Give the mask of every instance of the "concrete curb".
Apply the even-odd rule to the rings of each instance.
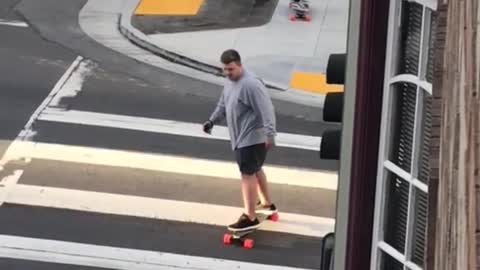
[[[148,51],[173,63],[181,65],[219,77],[223,77],[222,69],[219,67],[204,63],[191,58],[157,46],[150,41],[149,37],[135,27],[131,23],[131,17],[140,0],[135,0],[137,1],[129,0],[125,5],[119,17],[119,29],[120,33],[134,44]],[[274,83],[268,81],[264,81],[266,86],[269,88],[282,91],[288,90],[286,88]]]

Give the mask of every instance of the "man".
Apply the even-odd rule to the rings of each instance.
[[[226,119],[231,141],[231,146],[234,151],[241,175],[241,185],[244,207],[244,211],[237,222],[227,226],[234,231],[242,231],[256,228],[260,226],[256,213],[272,214],[278,211],[272,202],[268,190],[266,176],[262,168],[268,151],[275,143],[274,139],[276,135],[274,108],[266,88],[260,80],[242,66],[241,57],[237,51],[231,49],[225,51],[221,56],[221,61],[223,65],[223,71],[227,78],[222,94],[214,111],[208,120],[203,125],[203,131],[210,134],[214,125]],[[256,206],[258,192],[260,202]]]

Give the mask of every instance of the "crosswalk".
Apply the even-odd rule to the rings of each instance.
[[[10,20],[0,19],[0,26],[2,25],[6,26],[21,27],[28,27],[28,24],[22,21],[14,20]]]
[[[57,241],[0,235],[0,241],[2,245],[0,248],[0,253],[6,254],[11,254],[12,258],[30,260],[32,257],[39,261],[51,262],[54,253],[56,262],[72,265],[77,265],[97,267],[107,267],[113,269],[129,270],[133,269],[150,270],[191,269],[215,269],[222,270],[239,269],[278,270],[294,270],[298,268],[260,264],[227,260],[212,260],[206,258],[166,253],[119,248],[104,246],[97,246],[74,243],[69,243],[62,241]]]
[[[267,164],[265,170],[276,202],[280,209],[280,223],[265,222],[258,232],[258,247],[247,254],[220,246],[225,226],[235,220],[242,211],[238,170],[234,161],[199,157],[187,151],[180,154],[141,151],[137,149],[118,149],[114,147],[70,144],[44,138],[41,127],[45,122],[52,126],[66,125],[65,129],[79,127],[86,131],[78,137],[95,136],[94,128],[108,129],[110,134],[126,134],[115,132],[122,130],[136,140],[135,132],[176,136],[190,140],[213,141],[229,151],[228,136],[225,127],[218,127],[211,136],[202,133],[200,123],[72,109],[66,104],[84,91],[85,83],[94,72],[96,64],[79,56],[57,83],[50,94],[34,113],[0,160],[1,175],[0,188],[0,211],[16,213],[15,222],[25,219],[23,225],[4,227],[0,233],[0,257],[114,269],[316,269],[319,261],[321,237],[334,229],[334,210],[337,176],[333,170],[323,170],[278,164]],[[313,135],[279,132],[278,147],[296,154],[318,151],[321,138]],[[39,211],[44,220],[28,221]],[[1,215],[7,223],[14,215]],[[59,138],[66,136],[59,128]],[[161,245],[161,238],[169,244]],[[207,147],[205,151],[218,151]],[[156,242],[150,246],[144,242]]]

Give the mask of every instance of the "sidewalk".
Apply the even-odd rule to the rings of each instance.
[[[223,50],[231,48],[237,49],[242,56],[244,64],[263,79],[271,87],[286,90],[294,90],[321,95],[333,91],[343,91],[343,87],[325,84],[325,72],[329,54],[344,53],[346,48],[348,0],[327,0],[321,1],[311,0],[311,9],[312,21],[308,22],[288,20],[289,9],[288,8],[289,0],[279,0],[271,12],[271,19],[260,18],[261,12],[269,14],[266,10],[258,11],[254,17],[243,19],[251,22],[257,26],[235,27],[235,20],[241,20],[230,16],[232,23],[224,29],[220,26],[207,27],[216,19],[208,16],[210,21],[202,26],[200,18],[205,12],[215,7],[207,0],[176,0],[175,4],[169,7],[161,6],[173,0],[158,1],[152,0],[128,0],[136,3],[130,11],[131,21],[138,21],[139,17],[144,18],[142,24],[136,23],[137,28],[133,29],[132,24],[121,24],[122,33],[134,43],[175,62],[209,73],[221,75],[219,56]],[[197,17],[198,29],[192,28],[192,23],[187,31],[165,32],[168,27],[164,25],[155,27],[161,23],[169,23],[178,29],[179,22],[193,21]],[[257,12],[249,9],[248,13],[242,10],[244,16]],[[154,28],[165,31],[155,34]],[[219,14],[218,22],[226,19]]]

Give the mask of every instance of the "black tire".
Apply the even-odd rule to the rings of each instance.
[[[323,134],[320,147],[320,159],[339,160],[340,156],[341,133],[341,130],[328,130],[323,133]]]
[[[329,57],[327,67],[326,76],[326,80],[328,84],[344,84],[345,80],[346,60],[346,54],[331,54]]]
[[[343,114],[344,94],[343,92],[330,92],[332,93],[327,93],[324,104],[323,113],[323,120],[327,122],[337,122],[341,123],[342,121]]]
[[[322,240],[322,245],[321,249],[322,249],[320,270],[328,270],[332,269],[333,262],[334,246],[334,232],[326,234]]]

